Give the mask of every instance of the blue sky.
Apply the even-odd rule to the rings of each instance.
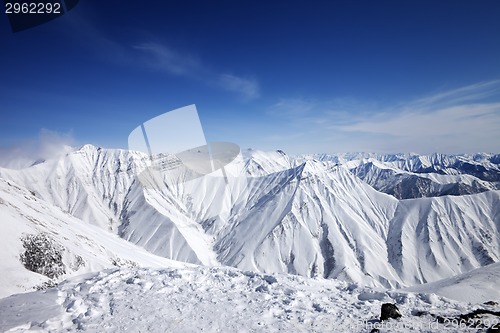
[[[142,2],[81,0],[74,9],[58,19],[25,31],[12,34],[5,14],[0,20],[0,153],[7,157],[9,151],[48,142],[61,142],[77,145],[88,143],[111,148],[127,148],[128,134],[142,122],[170,110],[196,103],[207,141],[227,141],[258,149],[282,149],[290,154],[353,151],[442,153],[500,152],[500,1],[161,1]]]

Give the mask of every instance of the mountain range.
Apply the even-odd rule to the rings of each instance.
[[[19,259],[27,235],[46,234],[55,245],[64,249],[62,278],[115,265],[147,265],[155,267],[182,262],[212,266],[228,266],[261,273],[285,273],[317,278],[337,279],[374,287],[403,288],[447,278],[500,261],[500,156],[491,154],[460,155],[374,154],[350,154],[290,156],[281,151],[266,152],[246,150],[222,171],[194,179],[186,174],[179,174],[176,179],[147,173],[150,160],[146,154],[127,150],[107,149],[86,145],[56,159],[39,161],[30,167],[18,170],[0,168],[0,210],[2,214],[4,268],[16,273],[2,277],[3,295],[26,290],[49,279],[26,270]],[[135,259],[138,252],[142,259]]]

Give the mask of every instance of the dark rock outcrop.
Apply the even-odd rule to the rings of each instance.
[[[382,321],[390,319],[397,319],[403,316],[400,314],[399,310],[395,304],[388,303],[384,303],[381,308],[381,312],[380,321]]]

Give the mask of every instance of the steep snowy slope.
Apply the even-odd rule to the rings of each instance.
[[[411,285],[433,281],[468,271],[474,268],[500,261],[500,191],[490,191],[484,193],[455,197],[450,196],[435,198],[429,198],[406,200],[400,201],[390,226],[387,240],[389,261],[406,283]]]
[[[11,180],[29,190],[35,195],[73,215],[90,223],[106,229],[115,230],[119,223],[119,216],[125,196],[132,182],[137,167],[145,158],[143,154],[122,150],[110,150],[98,148],[90,145],[86,145],[81,148],[66,154],[58,159],[45,161],[29,168],[18,170],[0,169],[0,177]]]
[[[248,180],[250,192],[249,196],[260,198],[244,212],[237,214],[239,223],[230,223],[218,236],[217,248],[222,262],[232,266],[264,272],[287,272],[306,276],[339,277],[350,280],[368,283],[373,279],[364,274],[370,271],[377,281],[398,281],[397,276],[386,262],[376,259],[386,254],[385,237],[387,224],[398,201],[389,196],[378,193],[343,169],[326,171],[321,164],[308,162],[295,168],[277,173]],[[271,195],[261,189],[273,189]]]
[[[343,169],[333,169],[320,162],[309,162],[298,165],[282,153],[265,154],[253,151],[251,157],[245,160],[244,174],[239,177],[231,177],[227,188],[221,177],[213,176],[202,178],[176,186],[161,187],[169,181],[164,179],[142,190],[138,181],[131,186],[122,215],[127,220],[119,230],[123,237],[142,246],[156,254],[167,256],[172,258],[211,265],[218,263],[261,272],[287,272],[306,276],[341,277],[349,280],[386,285],[399,285],[400,281],[388,262],[378,260],[387,257],[386,237],[388,225],[398,201],[387,195],[379,193]],[[236,175],[228,167],[228,175]]]
[[[484,303],[495,300],[500,300],[500,289],[497,287],[500,286],[500,263],[496,263],[473,270],[472,271],[434,282],[414,286],[404,289],[406,291],[422,293],[432,293],[449,298],[465,302],[478,303]]]
[[[245,151],[244,156],[225,168],[226,179],[221,172],[192,180],[186,173],[173,180],[164,175],[143,173],[148,161],[144,154],[119,150],[105,150],[88,145],[55,161],[48,161],[20,171],[0,170],[0,176],[13,180],[39,197],[83,220],[115,232],[125,239],[163,257],[206,265],[225,265],[266,273],[278,272],[339,279],[377,286],[396,287],[432,281],[452,276],[499,260],[500,191],[493,191],[463,196],[447,196],[399,201],[392,196],[379,192],[351,171],[362,164],[364,155],[345,155],[336,161],[331,158],[292,158],[280,151],[273,152]],[[414,175],[416,170],[436,160],[450,168],[457,163],[458,157],[448,157],[449,161],[441,155],[428,159],[394,155],[373,160],[373,165],[403,173]],[[443,185],[457,180],[462,184],[481,184],[488,187],[491,182],[457,172],[453,174],[422,173],[420,177]],[[479,154],[469,163],[484,164],[490,175],[496,170],[494,156],[479,158]]]
[[[130,219],[122,230],[127,239],[140,243],[155,253],[165,255],[162,249],[157,250],[156,243],[169,249],[168,255],[176,255],[171,249],[182,251],[189,249],[197,261],[206,264],[215,264],[211,258],[202,259],[195,253],[203,253],[212,258],[215,254],[219,263],[260,272],[280,272],[333,278],[391,287],[435,280],[463,272],[499,260],[498,205],[500,201],[499,192],[495,191],[473,196],[439,198],[434,204],[426,204],[427,200],[400,201],[376,191],[344,168],[327,163],[311,160],[301,164],[280,152],[266,153],[251,151],[245,162],[244,186],[240,185],[243,178],[232,178],[224,193],[221,178],[207,177],[163,190],[151,191],[149,186],[139,204],[125,206],[124,215]],[[450,232],[458,240],[437,246],[427,244],[430,239],[445,239]],[[454,221],[435,229],[434,221],[440,221],[438,216],[445,216],[444,221]],[[178,231],[183,237],[175,237],[161,228]],[[196,249],[186,241],[184,234],[193,238]],[[446,265],[438,267],[444,255],[447,261]],[[424,221],[416,229],[413,220]],[[158,218],[153,227],[143,227]],[[156,187],[160,188],[167,180],[163,179]],[[178,256],[185,260],[194,258]],[[138,186],[134,191],[141,192]]]
[[[212,247],[212,239],[206,234],[198,220],[193,219],[189,213],[190,202],[191,197],[184,196],[176,191],[175,195],[167,189],[162,187],[162,184],[157,184],[157,188],[145,188],[137,179],[132,185],[125,199],[124,208],[121,214],[122,223],[119,228],[119,235],[129,241],[143,247],[154,254],[177,260],[208,265],[219,265]],[[206,189],[199,188],[199,192],[204,194]]]
[[[88,272],[92,272],[115,266],[178,267],[185,267],[180,263],[152,255],[143,249],[118,237],[110,232],[84,222],[39,198],[12,182],[0,178],[0,227],[1,232],[0,251],[1,255],[0,266],[0,297],[4,297],[10,294],[30,290],[36,286],[41,287],[43,283],[50,280],[47,276],[27,270],[21,262],[22,254],[27,252],[22,240],[29,236],[43,236],[42,240],[48,239],[49,244],[41,247],[36,255],[38,260],[49,258],[53,266],[64,274],[53,276],[52,281],[56,282],[66,277]]]

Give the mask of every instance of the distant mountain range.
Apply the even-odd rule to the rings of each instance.
[[[491,190],[500,189],[500,154],[481,154],[469,155],[450,155],[436,154],[428,155],[406,154],[391,154],[387,155],[371,154],[312,155],[312,158],[323,161],[328,161],[345,164],[350,171],[379,191],[392,195],[399,199],[403,199],[449,195],[461,195],[478,193]]]

